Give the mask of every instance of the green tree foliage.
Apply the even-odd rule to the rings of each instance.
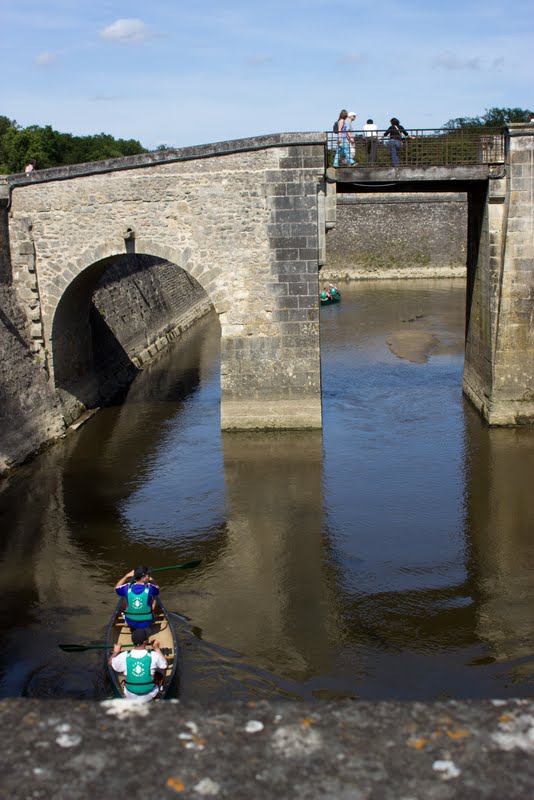
[[[0,173],[13,173],[22,171],[30,159],[35,159],[39,169],[57,166],[96,161],[138,154],[147,152],[137,140],[116,139],[108,134],[102,133],[90,136],[77,136],[56,131],[50,126],[30,126],[24,129],[14,121],[0,115]]]
[[[460,129],[485,127],[498,128],[510,123],[517,123],[528,122],[532,113],[529,109],[515,108],[500,108],[494,107],[486,110],[483,115],[476,117],[461,117],[448,120],[443,126],[443,128]]]

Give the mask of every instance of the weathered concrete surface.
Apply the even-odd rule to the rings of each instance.
[[[325,702],[310,705],[279,702],[221,706],[208,710],[171,701],[147,707],[120,700],[97,703],[35,700],[4,700],[0,705],[0,718],[4,735],[2,754],[4,766],[0,796],[4,800],[114,798],[118,796],[166,798],[295,798],[343,800],[448,800],[454,798],[525,800],[534,795],[534,703],[523,700],[466,702],[416,703]]]
[[[431,166],[403,166],[386,168],[370,167],[338,168],[339,169],[327,168],[327,178],[349,183],[358,182],[364,182],[375,183],[393,181],[418,182],[422,181],[429,182],[452,181],[457,182],[487,180],[491,172],[495,170],[494,166],[488,163],[483,165]]]

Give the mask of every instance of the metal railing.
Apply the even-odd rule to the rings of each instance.
[[[377,130],[373,136],[362,130],[349,131],[346,138],[339,142],[337,133],[327,132],[327,166],[350,167],[353,160],[356,167],[428,166],[482,165],[503,164],[505,156],[505,138],[503,129],[485,129],[478,131],[459,129],[407,129],[408,136],[392,144],[390,137],[383,138],[385,130]]]

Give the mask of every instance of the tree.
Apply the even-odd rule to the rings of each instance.
[[[102,160],[138,154],[147,152],[136,139],[115,139],[110,134],[102,133],[91,136],[74,136],[68,133],[61,133],[48,126],[30,126],[22,129],[16,122],[0,115],[0,173],[10,173],[22,171],[30,158],[36,159],[39,169],[57,166]]]
[[[477,117],[461,117],[448,120],[442,127],[446,129],[460,129],[486,127],[496,128],[515,122],[528,122],[532,113],[530,110],[518,108],[500,108],[494,107],[489,109],[485,109],[485,113]]]

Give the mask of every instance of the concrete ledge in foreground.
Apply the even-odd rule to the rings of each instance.
[[[126,797],[247,799],[290,798],[353,800],[445,800],[449,798],[525,800],[534,796],[534,702],[524,700],[424,703],[368,702],[269,703],[220,705],[211,709],[169,701],[148,707],[119,700],[102,702],[52,701],[13,699],[0,702],[0,718],[3,733],[1,799],[42,798],[61,800]]]

